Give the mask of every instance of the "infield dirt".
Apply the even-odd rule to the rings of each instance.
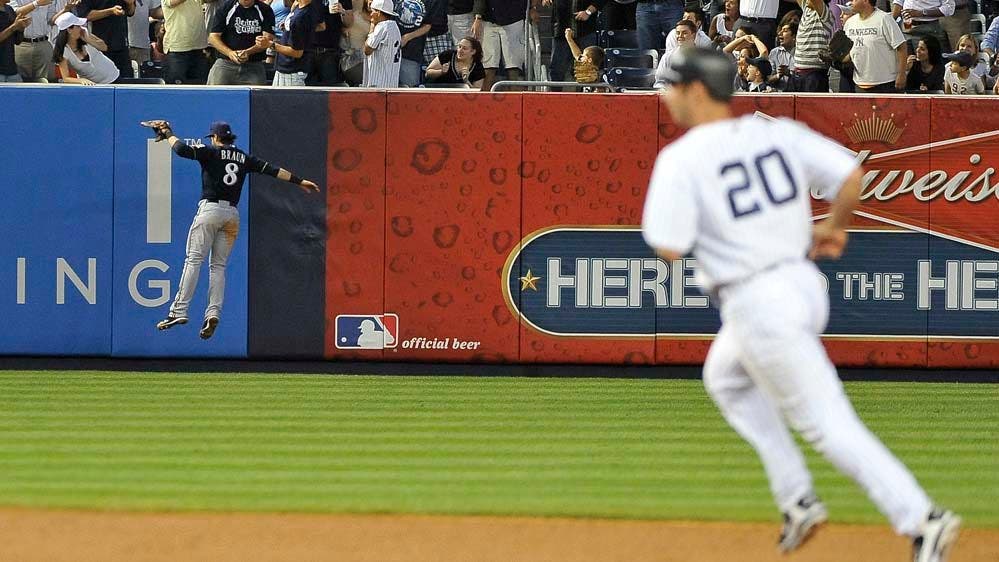
[[[805,547],[787,558],[776,554],[775,543],[779,524],[679,522],[505,517],[460,517],[448,516],[168,513],[97,512],[21,509],[1,509],[0,518],[0,559],[20,562],[203,561],[226,562],[230,561],[471,562],[734,562],[784,561],[789,562],[902,562],[910,559],[908,540],[894,535],[886,526],[826,525]],[[969,529],[964,530],[950,562],[996,562],[999,558],[999,529]]]

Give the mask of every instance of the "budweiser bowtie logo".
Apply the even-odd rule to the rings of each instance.
[[[854,122],[848,126],[841,123],[846,133],[852,142],[858,144],[866,142],[879,142],[889,145],[894,145],[905,130],[905,125],[899,127],[894,121],[895,114],[891,114],[887,119],[882,118],[877,115],[877,107],[872,105],[872,112],[869,118],[861,118],[854,112]]]

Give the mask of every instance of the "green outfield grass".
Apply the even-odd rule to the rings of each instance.
[[[659,519],[776,520],[761,466],[752,451],[727,426],[698,381],[656,380],[221,374],[161,374],[86,372],[0,372],[0,505],[104,509],[499,514]],[[999,527],[999,385],[963,384],[849,383],[846,387],[862,418],[910,467],[936,500],[961,512],[970,527]],[[857,488],[812,451],[807,452],[819,489],[836,522],[879,523],[884,521]]]

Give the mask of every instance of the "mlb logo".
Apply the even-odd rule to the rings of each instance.
[[[390,313],[379,315],[338,315],[335,319],[335,346],[339,349],[390,349],[396,347],[398,340],[398,315]]]

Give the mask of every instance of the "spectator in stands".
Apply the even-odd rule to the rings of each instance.
[[[397,22],[401,35],[401,59],[399,86],[412,87],[419,86],[422,81],[423,54],[425,47],[426,37],[432,26],[426,18],[426,6],[423,0],[401,0]]]
[[[819,54],[827,52],[834,24],[833,15],[824,0],[798,0],[802,13],[795,41],[794,62],[794,75],[791,81],[794,91],[803,92],[829,92],[829,64]]]
[[[636,9],[637,3],[633,0],[606,0],[603,11],[604,19],[604,29],[609,30],[632,30],[636,29]]]
[[[680,52],[682,48],[694,45],[694,41],[698,28],[695,23],[689,20],[681,20],[675,26],[678,47],[672,51],[665,54],[659,59],[658,65],[655,74],[655,81],[653,85],[656,88],[662,88],[666,86],[666,78],[673,59]]]
[[[352,24],[353,12],[353,0],[323,0],[314,4],[315,13],[321,23],[314,36],[311,66],[307,71],[306,84],[312,86],[324,86],[329,87],[338,85],[343,82],[341,70],[341,42],[344,30]]]
[[[452,40],[456,46],[465,36],[471,36],[477,39],[481,38],[481,27],[478,34],[473,33],[473,26],[476,14],[472,11],[476,0],[448,0],[448,25]]]
[[[152,28],[153,37],[150,46],[150,57],[152,61],[163,63],[166,59],[165,49],[163,43],[165,36],[165,23],[161,20],[153,21]]]
[[[795,24],[797,27],[800,23],[802,13],[799,9],[795,8],[788,11],[781,17],[777,25],[777,33],[783,26]],[[779,42],[779,36],[775,40]],[[798,0],[791,0],[796,2]]]
[[[398,25],[394,19],[397,15],[391,0],[371,0],[370,28],[364,47],[365,56],[363,86],[374,88],[395,88],[399,86],[399,77],[401,62],[401,35]]]
[[[574,62],[574,69],[573,74],[577,83],[592,84],[601,81],[602,70],[605,58],[604,50],[598,46],[592,45],[582,49],[575,41],[572,29],[566,29],[564,35],[572,54]],[[589,88],[583,91],[591,91]]]
[[[551,63],[549,67],[549,74],[552,81],[564,81],[569,79],[568,72],[576,58],[573,54],[568,41],[566,31],[572,31],[574,43],[580,48],[584,49],[597,44],[597,12],[604,7],[604,0],[543,0],[543,5],[552,7],[552,40]]]
[[[725,0],[725,7],[723,12],[714,17],[708,31],[709,38],[717,44],[723,46],[730,42],[734,38],[735,28],[735,24],[739,16],[739,7],[738,0]]]
[[[275,52],[275,72],[272,82],[272,86],[293,87],[301,87],[306,85],[306,77],[311,65],[311,53],[316,28],[319,18],[314,11],[318,7],[312,0],[296,0],[283,25],[281,40],[272,40],[265,35],[256,40],[264,47],[272,47]]]
[[[427,11],[426,21],[431,26],[426,38],[423,56],[423,64],[428,65],[436,58],[439,53],[450,50],[454,50],[455,43],[453,42],[449,31],[447,10],[448,6],[447,0],[425,0]]]
[[[981,44],[982,51],[987,52],[994,62],[997,58],[996,56],[997,44],[999,44],[999,17],[995,17],[992,21],[983,37]]]
[[[939,22],[947,37],[949,45],[957,45],[961,36],[970,33],[970,22],[971,14],[969,6],[971,2],[976,2],[976,0],[956,0],[954,7],[954,14],[940,18]]]
[[[482,10],[473,26],[473,36],[477,26],[481,27],[483,51],[483,63],[486,73],[484,89],[488,91],[496,81],[496,76],[502,60],[506,68],[508,79],[513,80],[521,79],[526,52],[524,29],[529,0],[485,0]]]
[[[973,95],[985,93],[984,83],[979,77],[974,75],[971,71],[976,62],[972,55],[964,51],[957,51],[953,53],[944,54],[944,58],[949,61],[948,70],[944,77],[945,93],[960,95]]]
[[[90,24],[90,32],[102,40],[107,46],[106,56],[112,61],[119,70],[119,77],[133,77],[133,71],[128,48],[128,23],[127,18],[133,14],[135,9],[135,0],[81,0],[75,10],[77,16],[87,19]]]
[[[163,12],[161,6],[161,0],[135,0],[133,15],[128,17],[128,34],[129,56],[141,69],[150,59],[150,18],[158,20],[163,18]]]
[[[710,47],[712,44],[710,37],[703,31],[704,23],[704,13],[698,2],[689,2],[686,6],[682,19],[694,22],[697,27],[697,31],[694,40],[694,44],[699,47]],[[664,45],[664,54],[669,54],[678,47],[676,27],[668,33]]]
[[[933,36],[938,40],[945,52],[949,51],[955,48],[950,42],[939,21],[941,17],[953,15],[955,8],[955,0],[892,0],[891,10],[892,16],[901,26],[906,39],[917,40],[926,36]]]
[[[734,39],[723,48],[724,52],[731,54],[737,59],[743,49],[748,48],[752,51],[752,57],[763,56],[768,56],[770,50],[759,37],[747,33],[743,27],[736,30]]]
[[[0,83],[22,82],[15,59],[15,44],[21,39],[23,32],[31,23],[31,17],[26,13],[22,15],[17,13],[9,4],[9,0],[0,0]]]
[[[269,5],[259,0],[225,0],[216,14],[209,35],[209,42],[219,55],[212,66],[208,76],[208,85],[266,85],[265,55],[266,45],[273,41],[274,18],[273,11]],[[264,37],[266,41],[258,42],[257,37]]]
[[[262,0],[270,5],[275,16],[275,29],[274,33],[276,43],[281,40],[284,21],[287,17],[294,0]],[[265,64],[269,65],[273,64],[275,53],[271,47],[266,52]]]
[[[638,33],[638,46],[642,49],[664,49],[666,36],[682,18],[684,6],[684,0],[637,0],[636,13],[636,26]]]
[[[204,51],[208,47],[207,32],[203,18],[204,0],[162,0],[165,32],[163,43],[165,55],[164,81],[169,84],[205,84],[208,62]]]
[[[944,91],[944,66],[940,46],[937,40],[930,35],[918,41],[914,54],[909,56],[907,62],[907,79],[906,90],[910,92],[919,92],[923,93]]]
[[[968,34],[960,37],[958,43],[958,51],[962,51],[967,53],[972,56],[973,63],[970,69],[972,75],[981,79],[986,90],[990,90],[994,84],[995,78],[990,72],[990,67],[988,55],[980,51],[978,40],[972,35]],[[944,76],[945,82],[950,71],[949,64]]]
[[[736,23],[736,29],[745,28],[747,33],[759,37],[765,45],[770,46],[774,44],[777,27],[777,17],[780,0],[740,0],[740,17]]]
[[[853,82],[859,93],[890,93],[905,89],[906,84],[907,48],[905,39],[899,26],[889,14],[874,7],[871,0],[852,0],[851,6],[854,13],[843,26],[847,36],[853,43],[849,57],[854,66]]]
[[[24,82],[47,82],[50,72],[52,56],[52,45],[49,41],[51,22],[56,15],[58,8],[49,0],[13,0],[11,6],[17,16],[28,16],[30,24],[21,31],[21,42],[16,44],[14,48],[14,57],[19,74]]]
[[[776,90],[785,91],[793,88],[789,88],[795,67],[794,60],[797,34],[798,28],[797,24],[792,22],[781,27],[778,33],[778,39],[779,45],[769,51],[768,57],[772,70],[772,74],[766,76],[767,84],[771,86]]]
[[[767,83],[767,77],[773,74],[771,65],[768,59],[764,57],[757,57],[748,59],[746,69],[746,78],[745,91],[751,93],[768,93],[774,90]]]
[[[112,83],[118,79],[120,71],[114,63],[104,53],[107,49],[106,43],[94,34],[87,32],[86,27],[88,21],[71,13],[64,13],[58,17],[55,23],[59,31],[53,50],[53,62],[58,65],[63,82],[87,85]],[[76,77],[71,76],[70,69],[75,72]]]
[[[370,25],[370,13],[367,0],[354,0],[352,23],[344,30],[345,38],[342,44],[341,65],[340,65],[343,81],[352,86],[359,86],[363,81],[363,71],[365,58],[364,51],[364,45]]]
[[[485,72],[482,62],[482,52],[481,43],[475,38],[468,36],[459,41],[457,49],[445,51],[437,55],[427,68],[426,75],[428,84],[464,84],[473,89],[482,90],[484,84]]]

